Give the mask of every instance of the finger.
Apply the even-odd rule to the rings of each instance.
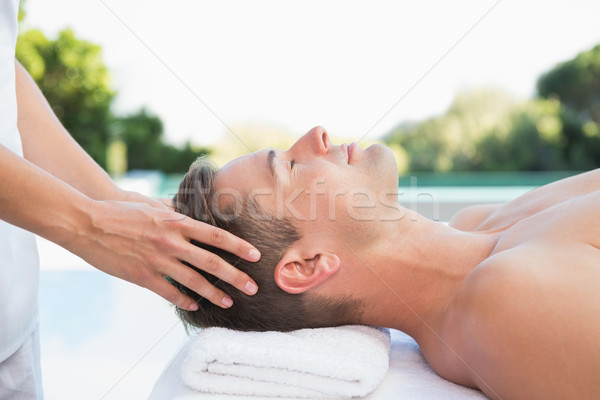
[[[163,207],[161,208],[167,209],[171,211],[174,211],[172,200],[167,198],[158,198],[157,201],[162,204]]]
[[[231,297],[213,285],[200,274],[182,263],[177,263],[177,265],[173,266],[167,274],[169,277],[208,300],[212,303],[223,308],[229,308],[233,303]],[[189,307],[182,307],[187,309]]]
[[[190,311],[194,311],[198,310],[198,303],[190,297],[182,293],[174,286],[168,282],[162,277],[158,277],[148,288],[171,303],[182,309]],[[223,292],[212,285],[207,280],[203,293],[198,293],[203,297],[197,301],[202,301],[202,298],[205,298],[214,304],[223,308],[228,308],[232,306],[233,302],[231,298]],[[170,277],[178,282],[180,280]]]
[[[224,250],[236,255],[248,261],[254,262],[259,260],[261,256],[260,252],[253,246],[244,240],[224,230],[208,224],[188,218],[183,221],[184,232],[189,238]]]
[[[153,199],[152,206],[155,208],[166,210],[172,210],[166,202],[161,199]]]
[[[216,277],[248,295],[253,295],[257,292],[258,287],[252,278],[213,253],[203,249],[190,243],[185,242],[186,250],[181,259],[194,266]],[[186,279],[188,284],[178,281],[187,287],[201,294],[196,288],[196,284],[203,285],[206,281],[202,276],[191,269],[180,263],[182,271],[186,271],[186,275],[180,275],[182,279]]]

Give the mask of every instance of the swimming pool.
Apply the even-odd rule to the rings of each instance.
[[[42,368],[45,396],[47,400],[91,399],[146,399],[163,368],[187,337],[170,305],[161,298],[146,290],[124,281],[113,278],[91,267],[78,258],[57,246],[42,239],[38,239],[41,262],[40,285],[40,336],[42,352]]]

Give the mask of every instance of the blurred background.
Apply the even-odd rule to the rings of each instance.
[[[405,2],[383,1],[181,1],[168,3],[152,0],[22,0],[17,57],[37,82],[65,127],[90,155],[123,186],[153,196],[172,196],[183,173],[198,155],[208,154],[220,165],[234,157],[269,146],[284,148],[316,124],[325,126],[335,143],[355,141],[364,147],[376,142],[390,146],[396,154],[400,175],[400,201],[433,218],[445,221],[458,209],[471,203],[507,201],[541,184],[600,166],[600,32],[597,25],[600,1],[543,1],[475,0]],[[168,305],[151,293],[104,275],[50,243],[40,240],[42,262],[41,303],[43,366],[47,398],[147,398],[159,373],[186,337]]]

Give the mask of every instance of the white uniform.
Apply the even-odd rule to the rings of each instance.
[[[36,374],[35,370],[39,368],[39,352],[37,348],[37,334],[38,318],[37,313],[39,269],[39,262],[35,238],[33,234],[0,220],[0,398],[34,398],[25,386],[24,379],[32,380],[31,373]],[[18,27],[17,18],[19,0],[0,0],[0,144],[22,157],[23,152],[17,125],[17,112],[14,57]]]

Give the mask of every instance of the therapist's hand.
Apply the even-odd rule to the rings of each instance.
[[[140,193],[134,191],[130,191],[119,189],[119,192],[114,200],[125,202],[141,203],[145,203],[151,206],[156,208],[167,209],[173,211],[174,209],[172,206],[172,200],[167,198],[158,198],[160,199],[145,196]]]
[[[97,268],[107,273],[149,289],[181,308],[194,311],[198,308],[195,302],[166,281],[164,277],[168,276],[217,305],[226,309],[232,305],[231,298],[208,282],[204,277],[180,262],[184,261],[217,277],[249,295],[253,295],[258,289],[256,283],[248,276],[212,253],[190,243],[192,239],[227,251],[249,261],[258,261],[260,254],[253,246],[228,232],[172,211],[159,201],[150,204],[110,201],[91,201],[87,207],[91,220],[89,231],[81,233],[64,246]]]
[[[214,255],[191,244],[191,239],[223,249],[251,261],[259,259],[251,254],[252,246],[228,233],[170,211],[159,201],[119,189],[104,170],[89,157],[63,127],[34,81],[21,65],[15,61],[16,91],[19,130],[24,158],[18,156],[0,144],[0,219],[37,234],[66,248],[100,270],[150,289],[180,307],[193,310],[195,304],[165,280],[163,276],[169,276],[217,305],[226,306],[230,303],[224,293],[210,284],[199,274],[180,262],[185,261],[229,283],[248,294],[254,292],[246,288],[256,287],[249,277]]]

